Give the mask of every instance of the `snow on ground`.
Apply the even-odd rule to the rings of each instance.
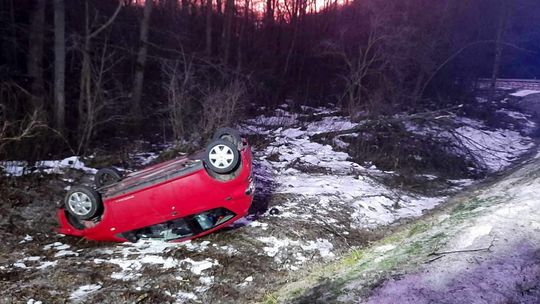
[[[260,237],[257,239],[266,245],[263,248],[264,254],[275,259],[284,268],[290,270],[296,270],[306,262],[306,255],[312,256],[315,251],[325,260],[333,259],[335,255],[332,251],[334,247],[332,243],[326,239],[319,238],[313,241],[292,240],[288,238],[283,238],[279,239],[273,236],[267,237]],[[293,246],[298,247],[300,250],[294,253],[291,257],[285,249]],[[286,263],[285,260],[294,261],[291,263]]]
[[[520,97],[524,97],[528,95],[540,93],[540,91],[534,90],[521,90],[510,94],[511,96]]]
[[[0,271],[15,269],[26,272],[55,271],[68,261],[99,271],[102,277],[135,290],[146,288],[141,281],[154,279],[148,273],[171,279],[181,286],[162,291],[179,303],[188,302],[203,303],[210,287],[219,284],[231,285],[240,290],[260,281],[264,275],[253,270],[242,274],[241,280],[228,278],[227,273],[232,261],[242,259],[244,268],[256,265],[265,271],[295,271],[315,261],[326,261],[334,259],[340,250],[338,243],[347,236],[392,223],[403,218],[420,216],[427,210],[435,207],[446,199],[446,194],[436,193],[429,197],[391,188],[380,182],[382,178],[395,175],[368,164],[361,165],[352,161],[350,155],[334,147],[345,148],[347,144],[336,137],[333,146],[317,142],[313,136],[325,132],[347,130],[362,126],[327,108],[302,107],[301,113],[292,113],[287,106],[282,106],[271,115],[262,115],[246,121],[239,126],[245,133],[262,136],[264,143],[254,145],[255,166],[254,170],[257,183],[257,192],[271,197],[269,210],[276,209],[259,216],[249,216],[235,223],[235,227],[243,227],[224,234],[225,240],[221,241],[221,235],[178,244],[158,241],[142,240],[137,243],[116,244],[95,248],[79,248],[79,244],[52,240],[29,253],[22,253],[8,265],[1,265]],[[493,171],[501,170],[532,146],[532,142],[517,131],[504,129],[490,129],[480,121],[459,118],[460,125],[455,131],[477,160],[483,162]],[[37,162],[34,166],[23,162],[0,162],[5,174],[17,176],[34,172],[62,173],[71,168],[78,169],[90,174],[95,173],[95,169],[87,168],[78,156],[62,160]],[[71,287],[69,297],[73,302],[82,301],[106,290],[103,282],[81,282]],[[131,154],[138,166],[152,162],[158,155],[153,152]],[[35,243],[33,235],[27,235],[16,241],[23,246]],[[451,181],[454,190],[470,185],[472,180]],[[416,127],[412,131],[429,135],[442,132]],[[510,117],[528,122],[528,118],[513,112],[504,112]],[[321,229],[324,233],[309,234],[314,228]],[[426,175],[426,180],[436,180],[438,176]],[[479,235],[469,234],[469,240]]]
[[[208,248],[209,242],[205,241],[195,244],[191,242],[179,243],[169,243],[160,241],[146,240],[142,240],[136,243],[125,243],[106,250],[98,250],[93,254],[103,256],[93,260],[95,264],[100,264],[107,263],[117,265],[121,271],[112,273],[111,278],[126,281],[133,280],[141,276],[145,265],[153,265],[165,270],[168,269],[184,269],[196,275],[201,275],[204,271],[220,264],[218,261],[210,259],[196,260],[189,258],[180,259],[169,256],[163,257],[179,248],[185,248],[192,252],[201,252]]]
[[[466,149],[456,150],[454,147],[452,152],[459,154],[467,158],[473,158],[472,160],[484,167],[491,172],[495,172],[503,169],[513,163],[518,157],[527,152],[534,146],[534,141],[529,137],[520,133],[519,131],[499,128],[495,129],[488,128],[483,122],[473,119],[461,117],[454,117],[454,123],[459,126],[453,130],[431,125],[418,125],[413,122],[407,122],[405,125],[408,131],[421,135],[430,137],[450,140],[456,145]],[[518,116],[521,123],[521,128],[528,129],[529,132],[537,126],[528,116],[522,114]],[[506,110],[499,110],[509,116],[515,118],[519,113]]]
[[[74,303],[76,303],[83,302],[86,297],[91,293],[96,291],[102,288],[102,286],[98,284],[89,284],[91,285],[86,285],[80,286],[77,290],[73,291],[70,297],[70,300]]]
[[[265,123],[275,121],[264,116],[250,120],[258,126],[254,130],[252,126],[243,126],[243,130],[257,134],[266,134],[273,141],[262,151],[256,150],[255,154],[264,170],[256,170],[258,180],[272,180],[276,185],[275,193],[285,193],[315,198],[325,207],[307,211],[300,202],[292,201],[281,206],[281,217],[302,218],[307,221],[316,221],[312,215],[325,217],[329,213],[340,213],[350,218],[351,228],[372,227],[383,224],[388,224],[402,217],[421,215],[423,210],[435,207],[444,197],[432,198],[387,195],[393,191],[368,176],[384,174],[385,173],[373,168],[366,168],[349,160],[350,156],[344,152],[335,151],[333,147],[313,141],[311,135],[326,132],[347,130],[358,126],[345,117],[327,116],[318,121],[304,122],[298,119],[300,114],[288,114],[282,109],[279,116],[288,122],[286,127],[277,127]],[[326,113],[327,110],[310,108],[316,114],[320,111]],[[343,208],[349,206],[349,211]]]
[[[523,129],[523,132],[528,135],[533,134],[537,127],[537,124],[531,119],[533,119],[530,114],[526,114],[512,110],[506,109],[500,109],[495,112],[500,113],[501,113],[513,119],[521,125]]]
[[[540,202],[537,189],[540,185],[540,178],[530,173],[537,171],[540,164],[536,161],[490,187],[476,193],[467,209],[461,209],[460,217],[471,217],[466,221],[452,221],[452,214],[446,221],[453,224],[447,224],[443,221],[426,234],[447,235],[443,246],[434,250],[443,253],[436,260],[431,255],[429,263],[418,263],[414,270],[398,271],[401,275],[389,279],[378,287],[373,294],[361,303],[371,303],[510,303],[539,303],[540,297],[540,254]],[[416,239],[407,241],[419,243]]]
[[[248,133],[263,134],[272,140],[264,150],[256,150],[255,155],[258,160],[259,169],[255,171],[259,180],[267,181],[272,180],[275,184],[274,193],[283,193],[308,197],[318,200],[322,208],[307,209],[301,202],[292,200],[282,205],[280,216],[313,221],[318,217],[326,218],[328,213],[340,213],[350,219],[349,223],[352,228],[372,228],[380,225],[389,224],[401,218],[420,216],[424,210],[433,208],[445,200],[445,196],[423,197],[390,189],[373,178],[391,173],[383,172],[372,167],[367,168],[351,161],[348,153],[336,151],[332,146],[319,143],[312,140],[312,135],[324,132],[347,130],[359,126],[342,116],[324,116],[322,119],[314,121],[303,119],[305,114],[289,114],[281,109],[278,117],[261,116],[250,120],[248,125],[243,125],[242,129]],[[491,171],[498,171],[511,164],[520,155],[528,151],[533,145],[532,140],[516,131],[504,129],[489,129],[481,121],[459,117],[456,122],[462,124],[452,133],[432,128],[425,129],[415,126],[410,131],[430,136],[455,137],[475,158],[474,160],[484,165]],[[316,115],[322,112],[328,115],[328,110],[303,107]],[[273,123],[279,119],[287,121],[286,126],[277,127]],[[532,124],[526,117],[520,117]],[[463,186],[471,183],[467,180]]]
[[[522,135],[516,131],[504,129],[488,130],[480,121],[471,121],[470,125],[459,127],[456,131],[461,136],[460,140],[476,158],[492,172],[501,170],[510,165],[517,157],[531,149],[534,145],[534,141],[530,138]]]
[[[0,161],[0,168],[4,173],[5,175],[12,176],[21,176],[27,174],[37,173],[48,174],[63,174],[68,169],[80,170],[89,174],[93,174],[97,172],[97,170],[86,166],[79,156],[72,156],[61,160],[48,160],[38,161],[32,164],[25,161]]]

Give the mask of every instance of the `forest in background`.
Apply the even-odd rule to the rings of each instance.
[[[312,0],[146,0],[142,1],[90,0],[0,0],[0,159],[35,159],[58,154],[85,154],[97,145],[118,144],[123,140],[160,136],[180,142],[197,141],[208,136],[217,127],[233,124],[256,107],[265,106],[270,109],[288,99],[297,105],[319,105],[332,103],[354,118],[420,111],[427,108],[440,108],[469,99],[478,78],[537,78],[540,71],[540,2],[529,0],[508,1],[502,0],[439,1],[423,0],[396,1],[370,0],[316,2]]]

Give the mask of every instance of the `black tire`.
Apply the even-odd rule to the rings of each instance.
[[[242,143],[242,138],[239,132],[235,129],[228,127],[223,127],[225,128],[220,128],[214,132],[213,140],[221,140],[219,139],[227,140],[235,145],[238,145]]]
[[[94,176],[94,182],[96,187],[99,188],[110,185],[119,181],[122,179],[122,173],[117,170],[118,169],[112,168],[103,168],[99,170],[98,170]]]
[[[100,195],[93,189],[89,187],[85,186],[76,186],[69,190],[65,197],[64,202],[64,206],[67,212],[71,215],[80,220],[87,220],[95,217],[99,215],[103,209],[102,201]]]
[[[207,147],[205,153],[205,157],[204,161],[208,169],[216,173],[221,174],[226,174],[232,172],[236,169],[240,162],[240,154],[236,145],[227,140],[221,139],[213,140]]]

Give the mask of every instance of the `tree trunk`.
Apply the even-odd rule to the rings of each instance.
[[[54,58],[54,113],[55,127],[59,132],[63,133],[65,128],[65,56],[66,52],[65,43],[65,5],[64,0],[54,0]]]
[[[90,62],[91,40],[90,34],[89,13],[88,1],[85,1],[84,18],[84,43],[82,53],[82,57],[79,88],[78,113],[78,132],[80,137],[84,129],[85,121],[85,110],[84,112],[86,100],[90,98],[87,95],[90,79]]]
[[[145,67],[147,54],[147,45],[151,11],[152,9],[153,0],[145,0],[145,4],[144,9],[143,18],[141,22],[140,33],[140,45],[137,56],[135,76],[133,88],[132,99],[132,114],[136,117],[134,118],[139,118],[141,114],[141,102],[143,86],[144,74]]]
[[[218,14],[220,17],[222,14],[222,0],[216,0],[217,15]]]
[[[500,16],[499,22],[497,30],[495,46],[495,57],[493,62],[491,82],[491,88],[495,90],[497,78],[499,77],[499,72],[501,63],[503,46],[502,41],[507,28],[508,21],[510,8],[507,5],[505,0],[502,0],[500,6],[501,11]]]
[[[239,73],[242,67],[243,53],[244,52],[242,52],[244,48],[245,42],[244,43],[246,34],[245,33],[247,25],[248,27],[249,17],[249,0],[245,0],[244,5],[244,18],[241,27],[239,37],[237,53],[237,70]]]
[[[226,0],[225,7],[225,19],[222,36],[223,61],[225,65],[228,63],[230,55],[230,51],[232,24],[233,13],[234,5],[234,0]]]
[[[29,40],[29,48],[27,60],[27,71],[30,78],[31,76],[31,95],[32,93],[31,101],[34,107],[39,108],[43,108],[44,104],[43,103],[44,88],[43,83],[43,56],[44,36],[45,14],[45,8],[46,0],[35,0],[36,4],[32,12],[31,17]]]
[[[188,16],[189,14],[190,5],[189,0],[182,0],[181,3],[181,7],[182,15],[184,18]]]
[[[206,45],[205,52],[207,56],[211,56],[212,52],[212,12],[213,14],[212,7],[212,0],[206,0]]]
[[[266,25],[269,26],[272,24],[273,24],[274,18],[274,13],[273,9],[272,0],[266,0],[266,8],[265,17]]]

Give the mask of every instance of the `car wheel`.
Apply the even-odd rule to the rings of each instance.
[[[66,195],[64,202],[65,208],[68,212],[76,218],[80,220],[87,220],[97,216],[102,209],[102,203],[100,195],[96,191],[89,187],[83,186],[76,186],[71,189]]]
[[[234,144],[227,140],[222,139],[218,139],[213,141],[207,146],[205,156],[205,163],[208,168],[212,171],[216,173],[223,174],[230,173],[236,169],[240,161],[240,154],[237,148]]]
[[[117,169],[113,168],[104,168],[97,171],[94,177],[94,182],[96,187],[99,188],[110,185],[119,181],[122,179],[122,174]]]
[[[223,127],[225,128],[220,128],[214,132],[213,140],[217,140],[221,139],[226,140],[234,144],[234,145],[238,145],[242,143],[242,138],[239,132],[235,129],[228,127]]]

